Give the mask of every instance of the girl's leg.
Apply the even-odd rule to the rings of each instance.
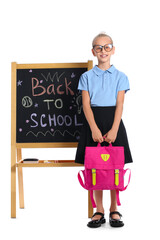
[[[109,210],[111,211],[109,212],[117,211],[117,205],[116,194],[116,190],[110,190],[111,201],[111,205]],[[113,213],[112,218],[116,219],[120,219],[119,215],[115,214],[114,215]]]
[[[97,207],[96,212],[99,212],[104,213],[103,202],[103,198],[102,200],[103,196],[103,191],[101,190],[95,190],[93,191],[94,197],[96,204]],[[96,220],[101,218],[101,216],[99,215],[97,215],[93,217],[92,220]]]

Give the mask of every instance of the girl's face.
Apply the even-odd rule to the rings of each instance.
[[[97,57],[98,61],[98,63],[109,63],[110,65],[110,61],[111,55],[113,55],[115,51],[115,47],[113,46],[112,50],[108,52],[106,51],[105,51],[104,47],[102,48],[100,52],[97,53],[92,47],[92,51],[93,55]],[[99,37],[99,39],[98,37],[94,43],[94,45],[99,45],[103,46],[107,44],[111,44],[111,41],[109,37]]]

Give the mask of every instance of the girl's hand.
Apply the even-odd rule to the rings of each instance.
[[[99,142],[100,143],[104,141],[103,136],[102,138],[102,134],[99,128],[98,127],[96,128],[92,131],[92,137],[94,142]]]
[[[105,136],[105,141],[107,141],[109,143],[114,142],[116,139],[117,135],[117,131],[116,131],[112,129],[106,133],[103,137],[104,138]]]

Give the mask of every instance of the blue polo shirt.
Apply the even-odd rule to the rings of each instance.
[[[91,106],[116,106],[116,102],[118,91],[125,90],[125,94],[130,89],[128,77],[122,72],[118,70],[112,64],[109,69],[105,70],[100,69],[96,64],[92,69],[83,73],[80,77],[77,90],[78,89],[81,94],[82,90],[84,90],[88,91],[90,96]]]

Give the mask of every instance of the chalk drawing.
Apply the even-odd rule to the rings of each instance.
[[[56,72],[51,78],[51,74],[50,71],[47,75],[46,77],[45,75],[41,73],[42,77],[43,76],[46,81],[51,80],[53,82],[55,77],[55,75],[57,80],[59,83],[61,76],[66,72],[64,72],[58,76],[58,72]]]
[[[22,105],[23,107],[28,108],[32,106],[33,104],[32,99],[28,96],[24,96],[22,100]]]
[[[17,82],[17,86],[22,86],[22,82],[24,82],[20,80]]]
[[[76,98],[76,102],[78,107],[78,114],[81,114],[82,106],[82,95],[80,95]]]
[[[69,131],[65,130],[63,133],[58,130],[56,130],[53,134],[49,131],[47,131],[44,133],[40,131],[36,134],[31,131],[30,130],[27,134],[26,132],[26,136],[30,135],[29,134],[35,135],[33,136],[38,137],[39,134],[43,134],[41,135],[46,136],[47,134],[47,133],[51,135],[52,136],[54,136],[56,132],[59,132],[62,136],[66,135],[64,134],[67,133],[74,137],[76,133],[80,134],[81,133],[77,130],[73,133],[75,134],[71,134]]]

